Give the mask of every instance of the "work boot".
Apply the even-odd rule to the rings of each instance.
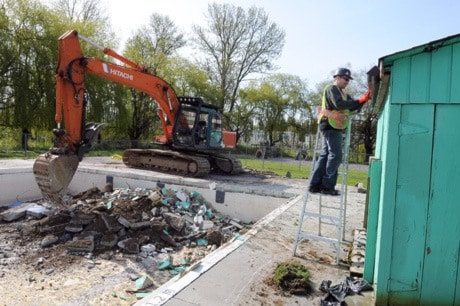
[[[319,186],[311,185],[308,190],[311,193],[318,193],[322,190],[321,189]]]
[[[322,188],[320,192],[322,193],[320,194],[328,195],[337,196],[339,195],[339,191],[335,189],[330,189]]]

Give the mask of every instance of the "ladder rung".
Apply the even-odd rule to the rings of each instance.
[[[321,218],[320,220],[321,224],[330,225],[334,226],[338,226],[338,224],[334,223],[330,222],[332,223],[321,221]]]
[[[340,221],[340,218],[334,216],[326,215],[310,212],[305,212],[304,215],[311,217],[319,218],[328,219],[333,222],[336,221]]]
[[[340,207],[328,206],[322,205],[321,207],[326,209],[341,210],[341,208]]]
[[[310,234],[305,233],[301,233],[300,235],[301,239],[311,239],[318,240],[329,243],[338,244],[339,244],[339,241],[336,239],[326,237]]]

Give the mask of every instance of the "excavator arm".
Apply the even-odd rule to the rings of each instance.
[[[57,86],[56,97],[56,121],[59,127],[62,120],[62,111],[66,120],[66,130],[72,141],[77,144],[81,139],[82,126],[85,102],[84,103],[85,90],[84,79],[86,74],[93,74],[105,79],[136,89],[147,94],[159,104],[159,116],[164,132],[163,136],[158,136],[157,141],[167,144],[172,143],[172,127],[179,104],[173,89],[166,81],[148,72],[146,68],[131,61],[108,48],[103,48],[72,30],[59,37],[59,56],[56,77]],[[94,57],[84,57],[80,44],[80,39],[99,49],[109,56],[128,66],[123,66]]]

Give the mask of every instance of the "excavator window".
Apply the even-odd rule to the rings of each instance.
[[[197,125],[195,137],[195,141],[197,145],[208,142],[207,141],[207,122],[204,120],[200,120]]]
[[[175,145],[183,147],[210,148],[222,148],[223,144],[222,118],[217,109],[211,105],[206,105],[200,100],[187,98],[180,100],[181,104],[175,124],[173,135],[174,146]]]
[[[176,127],[175,140],[177,144],[182,145],[189,146],[193,146],[192,132],[194,123],[194,112],[186,111],[184,111],[180,113],[177,123],[178,123],[178,126]]]
[[[212,147],[216,148],[221,146],[222,144],[222,121],[221,116],[220,116],[216,113],[212,115],[211,124],[210,143],[210,147]]]

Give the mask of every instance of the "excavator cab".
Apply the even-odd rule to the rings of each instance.
[[[177,97],[180,104],[177,118],[173,128],[173,146],[178,147],[183,147],[201,149],[221,149],[224,147],[221,115],[216,106],[208,104],[205,104],[201,98],[193,97]]]

